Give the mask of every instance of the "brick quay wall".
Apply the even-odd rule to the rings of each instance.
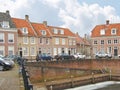
[[[93,83],[104,81],[107,81],[111,79],[109,78],[113,78],[110,80],[120,80],[120,75],[119,77],[120,72],[119,67],[120,69],[120,60],[118,59],[112,59],[108,60],[103,59],[99,60],[92,59],[89,59],[85,60],[73,60],[57,61],[53,61],[35,62],[30,62],[26,63],[26,66],[29,72],[31,79],[33,83],[44,82],[48,90],[51,90],[50,88],[52,86],[53,89],[52,90],[57,90],[60,88],[62,90],[62,88],[69,88],[75,86],[74,87],[78,86]],[[98,75],[102,74],[103,76],[97,77],[93,79],[93,75],[92,72],[94,71],[101,71],[98,73],[94,73],[94,77],[96,75],[100,76]],[[82,77],[85,77],[85,76],[90,78],[85,79]],[[71,77],[74,81],[74,86],[73,84]],[[79,79],[75,79],[79,77],[81,78]],[[57,79],[57,82],[55,82],[55,79]],[[103,75],[107,74],[107,76],[105,76]],[[76,76],[74,75],[78,75],[78,77]],[[61,80],[62,78],[62,81],[58,81]],[[64,80],[65,78],[65,82]],[[84,75],[81,75],[82,74]],[[116,76],[117,75],[119,76]],[[81,79],[82,78],[82,81]]]
[[[95,70],[99,70],[104,69],[111,70],[111,72],[118,73],[119,73],[120,64],[120,60],[118,59],[98,59],[100,60],[92,59],[89,59],[85,60],[70,60],[58,61],[54,61],[40,62],[30,62],[26,64],[27,66],[38,67],[55,67],[66,68],[81,69],[86,69]]]

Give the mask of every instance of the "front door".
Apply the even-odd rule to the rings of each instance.
[[[114,56],[118,56],[118,49],[116,47],[114,50]]]

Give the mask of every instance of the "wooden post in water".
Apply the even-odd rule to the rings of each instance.
[[[110,81],[111,79],[111,69],[110,71]]]
[[[92,83],[96,82],[94,80],[94,73],[92,71]]]

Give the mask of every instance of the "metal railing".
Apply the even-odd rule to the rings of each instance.
[[[33,86],[30,81],[30,77],[26,68],[25,69],[25,64],[24,59],[21,59],[20,62],[22,63],[19,64],[21,68],[21,71],[20,69],[23,79],[24,85],[24,89],[27,90],[33,90]]]

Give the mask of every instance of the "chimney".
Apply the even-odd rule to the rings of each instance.
[[[43,21],[43,23],[46,27],[47,25],[47,21]]]
[[[25,19],[28,20],[29,20],[29,15],[25,15]]]
[[[109,20],[106,20],[106,25],[109,25]]]
[[[9,15],[9,10],[6,10],[6,14]]]

